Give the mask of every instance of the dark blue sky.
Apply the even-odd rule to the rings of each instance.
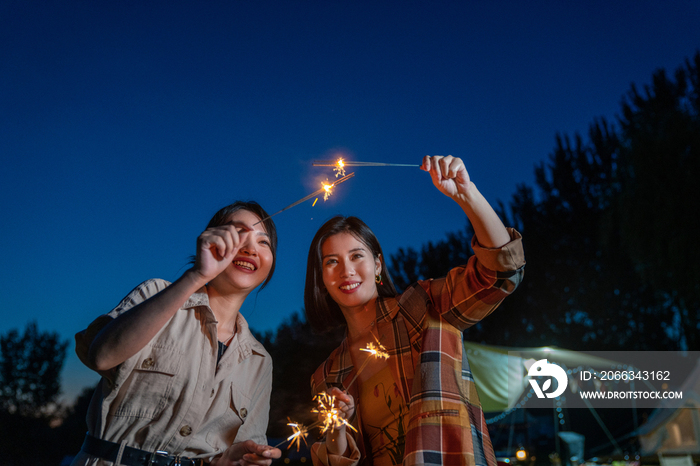
[[[271,213],[318,189],[331,170],[311,167],[312,160],[331,158],[340,150],[351,160],[418,164],[425,154],[450,154],[463,157],[474,181],[490,201],[508,201],[518,183],[533,184],[533,166],[550,154],[556,133],[584,133],[595,117],[613,118],[631,83],[646,85],[657,68],[673,70],[700,48],[700,4],[696,1],[436,1],[211,1],[0,1],[0,214],[3,226],[0,230],[0,284],[5,298],[0,333],[37,319],[40,330],[56,331],[71,341],[63,385],[70,400],[80,387],[97,382],[97,376],[81,366],[74,354],[71,335],[114,306],[134,285],[153,276],[173,280],[182,273],[200,232],[217,209],[236,199],[256,199]],[[374,229],[388,256],[401,247],[418,247],[466,224],[459,208],[437,192],[426,174],[414,168],[362,168],[326,202],[302,204],[275,217],[280,237],[277,273],[267,289],[249,298],[243,311],[254,330],[273,330],[293,312],[301,310],[306,254],[311,238],[321,223],[336,213],[360,216]]]

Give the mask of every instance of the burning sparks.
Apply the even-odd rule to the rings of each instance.
[[[291,441],[287,449],[289,449],[296,444],[297,453],[299,451],[302,440],[307,447],[308,447],[306,440],[307,435],[308,437],[308,428],[301,424],[292,422],[288,417],[289,422],[287,425],[291,426],[293,430],[293,434],[287,438],[287,441]]]
[[[360,348],[360,351],[368,352],[377,358],[389,359],[389,356],[385,347],[377,342],[377,346],[375,347],[374,343],[368,343],[366,348]]]
[[[324,200],[325,202],[332,193],[333,184],[328,184],[324,182],[322,182],[322,187],[325,191],[324,196]]]
[[[293,430],[293,434],[289,436],[286,440],[291,442],[288,449],[295,445],[298,452],[302,441],[306,444],[306,438],[308,434],[308,430],[314,427],[319,426],[321,433],[332,432],[336,429],[344,425],[357,432],[357,431],[344,417],[344,412],[335,407],[336,401],[336,397],[330,395],[326,392],[322,392],[314,397],[318,406],[311,411],[319,414],[320,419],[308,427],[292,421],[288,418],[288,424]],[[359,350],[370,353],[374,358],[387,360],[389,357],[385,347],[381,345],[379,339],[375,338],[376,344],[371,342],[367,344],[365,348]],[[355,381],[366,366],[373,358],[367,357],[353,378],[347,386],[346,391]],[[283,442],[275,447],[282,446]]]
[[[335,165],[334,171],[336,175],[336,179],[339,176],[345,176],[345,166],[344,162],[342,158],[339,158]]]
[[[329,184],[327,183],[322,183],[322,188],[289,205],[285,207],[279,211],[259,221],[254,224],[255,225],[284,211],[289,209],[314,197],[324,194],[324,202],[332,194],[331,190],[337,185],[355,176],[353,172]]]
[[[321,433],[324,433],[328,431],[332,432],[337,428],[344,425],[357,432],[357,430],[344,418],[342,413],[335,406],[335,397],[327,394],[326,392],[320,392],[315,398],[318,404],[318,408],[311,411],[320,414],[322,418],[321,423]]]

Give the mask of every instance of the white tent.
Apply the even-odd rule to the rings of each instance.
[[[465,341],[464,346],[473,376],[478,387],[480,401],[485,412],[504,412],[501,416],[516,408],[525,406],[519,403],[525,393],[530,392],[528,370],[535,361],[545,359],[550,363],[554,363],[569,371],[568,390],[574,391],[578,389],[578,384],[572,380],[571,371],[580,368],[603,370],[620,366],[620,362],[580,352],[553,347],[536,347],[532,348],[488,346]],[[617,447],[616,443],[600,418],[594,414],[596,420],[613,444]],[[559,450],[559,444],[557,435],[557,450]],[[554,429],[558,432],[558,423]],[[593,412],[592,406],[588,408]]]
[[[638,435],[643,455],[664,454],[700,454],[700,358],[693,370],[679,389],[683,394],[683,399],[666,400],[655,410],[646,423],[639,428]]]
[[[610,368],[620,364],[619,362],[575,351],[567,350],[555,347],[538,347],[528,348],[488,346],[465,341],[464,345],[473,375],[478,386],[481,403],[485,412],[492,412],[505,411],[513,408],[524,391],[530,387],[527,376],[527,369],[533,360],[545,359],[570,369],[583,366],[600,370]],[[521,353],[527,355],[527,359],[516,356]]]

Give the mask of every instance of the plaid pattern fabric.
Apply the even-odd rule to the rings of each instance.
[[[477,392],[462,342],[462,331],[488,315],[514,290],[522,279],[525,261],[519,233],[509,228],[512,241],[499,249],[484,249],[473,238],[472,245],[475,252],[466,266],[452,269],[444,279],[420,281],[396,298],[378,298],[377,303],[377,319],[376,332],[390,356],[388,363],[393,377],[410,407],[403,465],[482,466],[495,466],[496,462]],[[355,375],[346,338],[312,376],[312,390],[315,394],[334,386],[345,388]],[[318,443],[311,449],[314,463],[346,466],[371,464],[371,455],[366,455],[367,446],[364,440],[350,443],[360,452],[360,461],[319,453]],[[353,384],[349,390],[359,406],[357,386]],[[362,421],[356,408],[355,426],[361,432]]]

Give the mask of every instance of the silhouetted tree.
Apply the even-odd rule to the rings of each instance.
[[[623,102],[621,119],[620,192],[614,211],[626,240],[622,245],[629,256],[640,279],[653,288],[669,314],[677,319],[678,339],[683,340],[689,349],[697,349],[699,343],[697,335],[700,321],[700,250],[693,246],[697,227],[697,214],[700,210],[697,182],[700,175],[700,51],[677,70],[673,79],[662,70],[655,72],[651,84],[640,91],[634,85]]]
[[[56,332],[45,332],[39,333],[36,322],[28,323],[23,336],[15,329],[0,337],[0,410],[27,416],[39,416],[44,414],[60,393],[60,372],[62,368],[68,343],[61,340]]]
[[[54,447],[51,422],[55,420],[59,410],[54,404],[60,392],[59,376],[64,361],[67,342],[61,341],[55,332],[38,332],[36,322],[28,324],[22,336],[15,329],[0,337],[0,450],[3,455],[3,464],[9,465],[32,464],[48,464],[60,460],[59,454]],[[47,448],[36,448],[44,444]]]
[[[587,139],[557,135],[553,154],[535,168],[536,188],[520,185],[508,206],[500,206],[499,212],[506,223],[523,232],[527,263],[524,283],[497,311],[499,318],[490,317],[466,332],[469,339],[508,346],[555,345],[584,350],[622,349],[694,349],[700,313],[700,252],[692,247],[694,216],[700,209],[700,196],[696,195],[695,180],[700,174],[700,53],[676,72],[675,80],[668,79],[663,71],[658,71],[643,94],[633,86],[622,108],[618,131],[603,118],[590,125]],[[408,247],[391,256],[391,272],[401,288],[420,278],[443,276],[448,269],[466,262],[470,227],[450,235],[446,240],[423,246],[419,252]]]

